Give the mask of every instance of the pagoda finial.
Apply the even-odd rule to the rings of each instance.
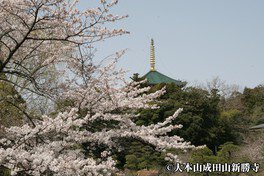
[[[151,41],[150,56],[150,71],[155,71],[155,54],[154,41],[152,37]]]

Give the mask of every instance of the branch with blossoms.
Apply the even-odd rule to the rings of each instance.
[[[167,132],[180,127],[178,126],[163,127],[159,125],[146,126],[138,127],[130,120],[129,115],[109,115],[97,114],[91,117],[90,119],[94,120],[98,118],[106,120],[113,119],[120,122],[120,129],[113,129],[94,133],[86,130],[79,130],[85,125],[91,121],[87,117],[80,119],[75,108],[69,112],[60,114],[55,118],[43,117],[43,121],[39,121],[35,127],[31,127],[27,125],[20,127],[13,127],[8,130],[9,139],[2,139],[1,142],[2,146],[7,146],[7,149],[1,148],[0,151],[0,163],[11,169],[13,174],[23,171],[29,174],[36,175],[41,175],[50,170],[55,175],[83,175],[91,173],[101,173],[106,175],[109,171],[115,171],[114,167],[115,163],[111,156],[111,150],[117,147],[119,147],[116,139],[125,138],[136,138],[157,147],[158,150],[164,150],[173,148],[180,149],[192,148],[194,147],[177,136],[171,137],[164,136]],[[108,150],[103,152],[104,157],[97,159],[85,156],[84,152],[80,147],[82,143],[88,143],[92,143],[96,146],[102,144],[108,146]],[[40,135],[45,140],[36,142],[35,138],[36,139]],[[171,116],[174,118],[182,110],[178,110],[175,116]],[[153,135],[153,129],[157,129],[157,130]],[[108,153],[106,158],[104,152]],[[165,120],[171,119],[171,117]]]
[[[110,14],[110,9],[117,4],[117,1],[107,2],[109,1],[99,1],[98,7],[81,11],[77,7],[79,2],[75,0],[20,0],[16,1],[2,0],[0,2],[0,53],[0,74],[5,74],[7,79],[0,78],[2,80],[13,84],[19,90],[30,91],[35,94],[52,98],[53,94],[47,85],[51,84],[48,82],[42,83],[45,79],[44,75],[49,72],[50,67],[62,62],[72,59],[72,55],[78,52],[79,47],[91,48],[93,43],[112,37],[128,33],[127,31],[120,29],[109,29],[105,27],[105,23],[112,23],[127,17]]]
[[[111,13],[111,8],[117,4],[117,1],[98,1],[97,7],[83,10],[78,10],[79,2],[76,0],[18,0],[14,1],[6,0],[0,0],[0,81],[5,84],[12,85],[16,90],[25,100],[29,105],[29,109],[33,109],[40,114],[44,114],[51,111],[49,107],[45,108],[39,107],[47,101],[47,106],[56,104],[60,92],[64,91],[66,83],[62,81],[68,69],[58,69],[69,62],[73,62],[82,57],[80,51],[92,49],[95,43],[111,37],[128,33],[126,30],[106,28],[106,24],[111,24],[128,17],[125,15],[119,16]],[[26,116],[28,120],[34,117]],[[40,108],[45,112],[38,112]],[[20,112],[25,114],[24,110]]]

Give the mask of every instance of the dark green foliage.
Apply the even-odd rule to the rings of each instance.
[[[217,154],[220,163],[239,162],[241,161],[241,159],[238,155],[239,151],[239,146],[235,145],[234,144],[229,142],[230,143],[226,143],[220,146],[220,149]]]
[[[139,74],[138,73],[134,73],[132,77],[130,77],[133,81],[138,82],[144,80],[144,78],[139,77]]]
[[[198,150],[194,150],[192,153],[191,157],[190,162],[194,164],[196,163],[203,164],[209,163],[214,164],[223,163],[221,164],[228,163],[230,164],[235,163],[247,163],[251,161],[248,158],[244,157],[242,157],[239,155],[240,147],[229,142],[224,144],[219,147],[220,150],[214,155],[210,149],[206,147]],[[212,176],[219,175],[225,176],[234,175],[239,175],[239,173],[220,173],[214,172],[216,173],[191,173],[191,175],[198,175],[196,176],[208,175]]]
[[[202,164],[211,163],[218,163],[218,159],[209,148],[206,147],[198,150],[195,150],[193,151],[190,159],[190,163],[198,163]]]
[[[180,115],[173,123],[176,124],[182,124],[183,128],[179,130],[173,132],[169,135],[178,135],[195,145],[203,145],[205,144],[215,153],[220,145],[228,141],[231,141],[236,143],[239,141],[237,133],[233,129],[233,124],[229,123],[232,122],[222,118],[221,119],[220,96],[217,90],[213,90],[209,92],[198,88],[190,87],[184,89],[173,84],[166,84],[167,93],[160,98],[160,109],[154,110],[143,110],[139,113],[142,115],[138,118],[137,125],[147,125],[158,122],[162,121],[167,117],[171,115],[179,108],[183,108],[184,110]],[[151,93],[165,86],[164,84],[160,84],[152,87]]]
[[[126,150],[127,151],[125,157],[125,163],[124,167],[132,170],[151,169],[156,169],[157,167],[165,164],[164,158],[164,154],[160,152],[155,151],[155,149],[151,146],[145,144],[139,141],[138,141],[135,140],[130,143],[130,147],[129,145]]]
[[[126,138],[122,138],[124,139],[119,139],[118,143],[123,147],[123,150],[117,150],[113,149],[112,152],[114,156],[114,157],[117,161],[116,167],[120,169],[124,169],[124,168],[132,170],[149,169],[156,169],[158,165],[159,166],[163,166],[166,163],[164,159],[165,155],[161,152],[157,152],[154,147],[136,139]],[[100,151],[100,147],[95,150]]]
[[[0,138],[4,136],[4,131],[1,126],[7,127],[21,125],[23,120],[23,116],[24,116],[23,112],[25,109],[25,102],[12,85],[6,82],[2,81],[0,81],[0,125],[1,123],[0,130]]]
[[[263,107],[264,103],[264,86],[262,85],[260,85],[252,89],[248,88],[245,88],[244,91],[244,97],[243,99],[248,111],[250,112],[252,110],[256,107],[261,106]]]
[[[245,88],[243,94],[244,95],[242,100],[245,107],[245,114],[250,120],[251,123],[256,125],[264,122],[264,86],[262,85],[260,85],[252,89],[248,88]]]
[[[183,140],[189,141],[196,146],[203,145],[207,145],[207,155],[204,157],[216,162],[215,156],[223,143],[230,142],[237,144],[241,143],[242,138],[238,131],[239,125],[236,126],[240,120],[241,111],[232,109],[223,113],[223,107],[226,103],[218,93],[218,89],[214,89],[209,92],[200,88],[189,87],[187,88],[180,87],[174,84],[159,84],[152,86],[150,92],[154,92],[166,86],[166,93],[158,99],[160,108],[155,110],[144,109],[140,111],[140,116],[135,123],[138,125],[148,125],[157,123],[162,121],[169,116],[170,116],[179,108],[185,109],[173,123],[176,124],[182,124],[184,128],[170,132],[170,135],[178,135],[185,139]],[[134,152],[125,156],[126,163],[125,167],[132,169],[141,169],[147,165],[143,158],[138,155],[140,152],[142,156],[150,154],[144,149],[144,146],[132,146],[137,144],[132,142],[130,150]],[[139,81],[139,78],[135,79]]]
[[[0,176],[10,176],[11,175],[10,170],[2,166],[0,166]]]

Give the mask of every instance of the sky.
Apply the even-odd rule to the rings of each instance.
[[[264,84],[264,0],[258,0],[175,0],[120,0],[117,6],[112,9],[111,12],[118,15],[129,15],[129,17],[115,24],[114,27],[121,28],[128,30],[130,34],[109,39],[97,44],[98,50],[97,52],[100,57],[104,57],[113,53],[118,50],[127,49],[126,53],[120,61],[119,66],[129,71],[127,77],[131,76],[134,73],[138,73],[142,76],[150,70],[149,62],[150,54],[150,41],[152,37],[155,43],[156,65],[156,69],[160,72],[172,78],[186,81],[190,83],[203,82],[209,81],[218,76],[229,84],[237,84],[243,87],[254,87],[260,84]],[[89,8],[96,1],[88,0],[81,0],[81,8]]]

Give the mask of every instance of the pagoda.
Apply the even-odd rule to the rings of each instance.
[[[165,75],[157,71],[155,67],[155,54],[154,41],[155,40],[151,39],[150,54],[150,71],[142,77],[146,79],[147,79],[148,84],[153,85],[163,83],[173,83],[179,86],[183,86],[182,87],[186,85],[186,82],[183,82],[179,80],[176,80]]]

